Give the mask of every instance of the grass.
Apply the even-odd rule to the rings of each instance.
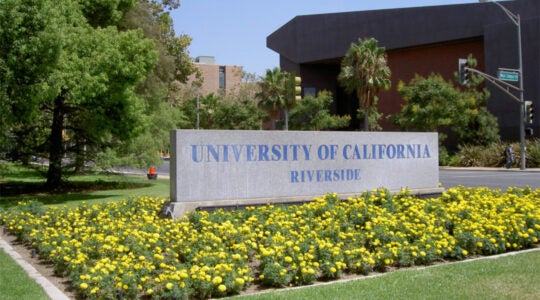
[[[374,277],[342,283],[335,283],[254,295],[232,297],[236,299],[256,300],[301,299],[311,300],[316,299],[413,299],[540,299],[540,279],[537,272],[540,267],[540,251],[535,251],[510,256],[506,256],[493,259],[486,259],[469,262],[462,262],[419,269],[406,269]]]
[[[1,268],[0,275],[0,299],[5,300],[11,300],[30,299],[34,300],[45,299],[49,299],[49,298],[42,288],[33,280],[29,277],[23,269],[7,255],[4,251],[0,249],[0,264]]]
[[[69,207],[75,207],[84,201],[90,204],[127,199],[132,197],[149,196],[164,198],[169,198],[169,179],[148,180],[145,175],[126,175],[98,173],[72,176],[61,188],[53,193],[47,192],[44,188],[45,180],[41,174],[44,170],[27,168],[17,165],[3,163],[0,168],[1,173],[0,180],[0,208],[5,208],[16,205],[21,200],[35,200],[48,205],[65,205]]]

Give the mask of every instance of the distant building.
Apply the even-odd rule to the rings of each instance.
[[[373,37],[379,41],[379,46],[387,48],[388,62],[392,72],[392,89],[379,94],[379,111],[386,114],[401,112],[402,99],[396,88],[400,80],[408,84],[416,74],[426,77],[433,73],[438,73],[448,80],[453,80],[458,67],[458,58],[466,58],[470,53],[478,60],[478,69],[496,77],[498,68],[518,68],[518,50],[517,27],[499,6],[489,3],[480,3],[391,9],[297,16],[267,37],[267,47],[279,53],[281,70],[292,71],[302,77],[303,94],[329,90],[334,96],[333,113],[355,116],[359,104],[355,96],[347,94],[337,81],[341,61],[351,45],[361,39]],[[521,34],[522,44],[525,100],[531,100],[536,108],[540,107],[540,0],[516,0],[499,2],[506,8],[521,18]],[[519,136],[519,106],[517,102],[491,84],[485,83],[491,94],[487,109],[498,118],[501,137],[506,140],[517,140]],[[540,119],[538,115],[530,127],[534,129],[534,137],[540,137]],[[392,125],[387,123],[384,128],[391,131]],[[354,127],[358,128],[358,119]]]
[[[199,56],[195,58],[195,64],[202,73],[203,81],[200,92],[203,95],[214,93],[228,93],[239,86],[242,82],[243,69],[239,66],[223,65],[219,65],[215,64],[215,58],[212,56]],[[190,83],[195,78],[192,76],[189,79]]]

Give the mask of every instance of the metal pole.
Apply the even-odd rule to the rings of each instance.
[[[524,88],[524,77],[522,65],[522,53],[521,30],[521,26],[520,17],[518,13],[517,18],[518,44],[519,60],[520,85],[520,101],[521,99],[520,108],[520,134],[521,156],[521,162],[520,169],[525,171],[526,167],[526,158],[525,135],[525,110],[524,91],[523,86]]]
[[[514,14],[501,4],[496,1],[488,1],[495,4],[501,8],[517,27],[518,41],[519,72],[520,80],[519,79],[520,85],[520,127],[520,145],[521,149],[520,162],[520,169],[525,171],[526,167],[526,158],[525,135],[525,112],[524,89],[523,90],[524,83],[524,79],[522,59],[521,25],[520,18],[519,14]],[[479,1],[482,2],[489,2],[484,0]]]
[[[199,89],[197,89],[197,93],[196,106],[196,128],[198,131],[199,127],[199,96],[200,92],[199,94]]]

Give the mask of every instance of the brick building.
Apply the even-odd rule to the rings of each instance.
[[[361,38],[375,37],[379,42],[379,46],[387,48],[388,62],[392,72],[392,87],[390,91],[380,92],[379,111],[386,115],[401,111],[401,98],[396,89],[399,81],[407,83],[417,74],[427,77],[432,73],[438,73],[448,80],[453,80],[458,67],[458,58],[464,58],[471,54],[478,60],[478,69],[494,76],[500,67],[517,69],[519,65],[517,27],[501,8],[492,3],[466,4],[392,9],[297,16],[267,37],[267,46],[280,54],[280,67],[286,71],[293,71],[301,76],[304,93],[313,93],[322,90],[331,90],[335,99],[332,109],[334,113],[354,116],[359,104],[354,95],[347,95],[337,81],[341,61],[351,44]],[[522,45],[525,100],[531,100],[536,108],[540,107],[540,0],[516,0],[500,2],[503,6],[521,18]],[[501,137],[507,140],[517,140],[519,136],[519,104],[491,84],[486,83],[491,95],[487,109],[498,118]],[[540,119],[537,115],[533,124],[534,136],[539,137]],[[390,124],[384,124],[386,130],[392,130]],[[352,126],[358,129],[358,123]]]
[[[243,69],[239,66],[223,65],[219,65],[215,64],[215,58],[211,56],[200,56],[195,58],[195,65],[198,67],[202,74],[203,79],[203,83],[200,91],[202,95],[213,93],[228,93],[239,86],[242,82]],[[190,77],[190,82],[194,78]]]

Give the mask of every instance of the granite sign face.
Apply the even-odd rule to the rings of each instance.
[[[384,187],[395,191],[405,188],[412,190],[437,189],[439,181],[438,164],[438,133],[380,132],[329,132],[206,130],[176,130],[171,132],[171,191],[172,211],[178,203],[190,203],[180,210],[226,203],[233,204],[261,201],[273,202],[277,199],[306,199],[332,192],[340,194],[359,194],[366,190]]]

